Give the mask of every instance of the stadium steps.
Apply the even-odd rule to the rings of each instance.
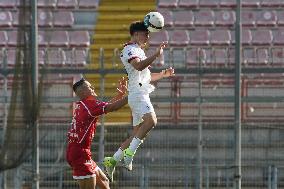
[[[91,56],[91,60],[90,69],[100,69],[99,56],[100,48],[104,48],[104,69],[111,69],[124,68],[118,57],[115,58],[115,63],[113,57],[114,53],[114,49],[119,49],[119,53],[122,48],[123,48],[123,44],[127,42],[130,39],[129,34],[129,24],[136,20],[142,20],[146,13],[150,11],[155,9],[156,3],[150,0],[128,0],[124,1],[110,0],[101,0],[100,5],[98,9],[98,15],[94,35],[92,39],[93,42],[90,49]],[[105,122],[126,122],[130,123],[130,109],[123,109],[105,116]],[[109,81],[106,75],[106,96],[112,97],[114,93],[116,88],[116,84],[119,78],[126,75],[114,75],[116,76]],[[97,87],[97,93],[100,86],[98,86],[98,80],[93,77],[96,75],[87,75],[87,79]]]

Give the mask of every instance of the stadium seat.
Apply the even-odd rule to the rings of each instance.
[[[16,62],[17,50],[15,49],[8,49],[7,52],[7,63],[8,67],[12,67],[14,66]]]
[[[38,26],[41,27],[52,27],[52,15],[51,11],[40,9],[38,11],[38,17],[37,15],[38,21]]]
[[[220,0],[219,4],[221,8],[222,7],[230,7],[231,8],[236,6],[236,0]]]
[[[252,31],[252,43],[255,45],[270,45],[272,42],[273,38],[271,30],[257,29],[259,30]]]
[[[216,21],[215,22],[216,26],[232,26],[234,25],[236,20],[235,13],[234,11],[227,10],[223,10],[221,11],[215,12]]]
[[[163,8],[176,8],[178,5],[178,0],[159,0],[158,5],[158,7]]]
[[[65,63],[66,57],[64,51],[61,50],[63,49],[51,49],[46,52],[47,53],[46,57],[48,61],[48,65],[55,66],[63,66]]]
[[[244,26],[248,26],[252,27],[255,26],[257,18],[256,13],[256,12],[249,10],[245,10],[243,11],[242,12],[242,25]]]
[[[39,31],[38,34],[38,43],[40,47],[44,47],[48,46],[49,43],[48,32],[44,31]]]
[[[178,6],[182,8],[195,8],[199,6],[199,0],[179,0],[179,2]]]
[[[0,8],[6,8],[4,9],[9,8],[15,8],[17,4],[16,5],[16,0],[1,0],[0,3]]]
[[[214,63],[218,66],[219,65],[224,65],[229,63],[228,56],[228,50],[226,49],[220,49],[216,48],[215,50],[214,48],[214,56],[213,56],[215,60],[214,59]]]
[[[67,47],[69,44],[69,39],[68,32],[66,31],[59,31],[57,30],[50,33],[50,46],[55,47]]]
[[[245,7],[256,7],[260,6],[260,4],[261,0],[242,0],[242,6]]]
[[[1,11],[0,14],[0,27],[8,27],[12,26],[12,18],[13,20],[12,16],[12,13],[9,11]]]
[[[268,49],[264,48],[261,48],[256,50],[257,63],[260,64],[266,64],[270,63],[269,60],[270,62],[269,57],[269,53]]]
[[[229,65],[231,65],[235,64],[235,48],[231,48],[227,51],[229,51],[228,54],[228,61]]]
[[[38,64],[40,65],[44,65],[45,63],[45,50],[43,49],[39,49],[38,52]]]
[[[259,12],[256,24],[259,26],[276,26],[277,22],[276,12],[274,11],[266,10],[262,10],[264,11]]]
[[[243,49],[243,57],[242,62],[245,64],[254,64],[256,62],[256,58],[254,49],[252,48],[247,48]]]
[[[193,30],[195,31],[190,31],[190,44],[193,45],[208,45],[210,42],[209,35],[209,31],[207,30]]]
[[[61,11],[53,13],[53,17],[54,17],[53,23],[55,27],[72,27],[74,23],[74,17],[72,12],[70,11]]]
[[[8,41],[8,37],[6,31],[0,31],[0,47],[5,47],[6,46]]]
[[[282,48],[272,48],[271,52],[272,54],[272,63],[273,65],[277,64],[276,65],[280,64],[284,65],[284,49]]]
[[[173,24],[173,15],[172,11],[170,11],[167,9],[159,9],[158,12],[160,12],[162,14],[164,18],[164,22],[165,26],[171,27]]]
[[[57,5],[58,8],[69,9],[75,9],[77,6],[78,5],[77,0],[58,0]]]
[[[170,39],[169,44],[172,46],[184,46],[188,45],[189,41],[189,37],[187,31],[185,30],[175,30],[170,32],[169,31]]]
[[[56,6],[56,1],[58,0],[38,0],[37,3],[38,7],[41,8],[55,8]]]
[[[284,26],[284,11],[282,10],[281,10],[277,12],[277,25],[280,26]]]
[[[199,3],[200,7],[213,7],[211,8],[216,7],[219,5],[219,0],[199,0]]]
[[[230,32],[229,30],[215,30],[211,31],[211,39],[210,43],[213,45],[229,45],[231,43],[231,39]]]
[[[79,2],[79,7],[80,9],[84,8],[91,9],[96,9],[99,5],[99,0],[78,0]]]
[[[279,45],[283,46],[284,44],[284,29],[277,29],[279,30],[275,30],[273,33],[273,44],[278,46]]]
[[[250,45],[252,41],[252,36],[251,31],[247,29],[243,29],[242,32],[242,44],[245,45]],[[232,43],[235,44],[235,31],[231,31],[231,35]]]
[[[195,20],[195,25],[198,26],[213,26],[214,24],[215,19],[214,16],[214,12],[209,10],[201,10],[197,12],[194,12]]]
[[[150,35],[149,44],[152,45],[156,46],[160,45],[163,41],[169,41],[169,36],[167,32],[168,31],[160,31],[162,32],[151,33]]]
[[[74,49],[66,51],[65,50],[66,60],[66,65],[69,66],[82,66],[86,65],[87,54],[86,50],[78,49]]]
[[[31,22],[31,18],[29,13],[28,13],[24,15],[26,18],[24,19],[22,18],[23,16],[20,16],[18,11],[12,13],[13,22],[12,24],[17,27],[18,26],[21,24],[22,25],[24,24],[25,26],[29,26]],[[21,23],[20,22],[19,24],[19,18],[23,19],[21,21],[20,19]]]
[[[284,4],[283,0],[262,0],[261,5],[263,7],[276,7],[274,8],[284,6]]]
[[[189,27],[193,26],[194,22],[194,16],[192,11],[186,10],[183,10],[179,11],[175,11],[173,15],[174,19],[174,25],[178,27],[180,26],[183,27]]]
[[[211,67],[214,63],[214,59],[212,49],[202,49],[200,53],[201,57],[201,61],[205,66],[209,66]]]
[[[7,43],[9,47],[15,47],[19,45],[18,42],[18,31],[12,30],[14,31],[8,31],[7,33],[8,39],[8,43]]]
[[[191,67],[193,66],[195,67],[198,63],[198,49],[196,48],[191,48],[187,50],[186,55],[186,60],[187,66]]]
[[[90,36],[88,32],[89,31],[71,31],[69,32],[70,42],[70,46],[73,47],[88,47],[90,44]]]

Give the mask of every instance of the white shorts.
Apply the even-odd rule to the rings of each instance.
[[[133,126],[137,126],[138,125],[142,122],[143,122],[143,118],[142,117],[147,113],[155,112],[152,104],[150,100],[149,94],[145,95],[134,95],[128,96],[128,103],[130,107],[132,112],[133,122]]]

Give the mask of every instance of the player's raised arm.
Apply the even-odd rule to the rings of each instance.
[[[117,95],[110,100],[109,102],[110,103],[106,105],[105,109],[105,113],[106,113],[118,110],[119,109],[128,103],[128,99],[126,95],[127,91],[127,78],[124,78],[123,76],[123,78],[119,80],[119,83],[117,89]]]
[[[141,71],[148,67],[150,65],[154,62],[156,58],[163,54],[163,49],[167,46],[168,42],[162,42],[156,52],[151,56],[147,58],[146,59],[141,61],[139,58],[136,58],[130,61],[130,63],[136,70]]]
[[[165,78],[170,77],[175,75],[174,68],[170,67],[170,68],[160,71],[162,72],[156,73],[151,73],[151,82],[152,82]]]

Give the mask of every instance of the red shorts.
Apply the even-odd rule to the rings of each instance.
[[[86,149],[82,148],[78,145],[68,145],[67,149],[66,156],[67,161],[72,168],[73,170],[73,178],[76,179],[83,179],[87,178],[94,177],[96,176],[95,172],[97,169],[98,168],[96,164],[92,159],[91,157],[91,153],[90,149]]]

